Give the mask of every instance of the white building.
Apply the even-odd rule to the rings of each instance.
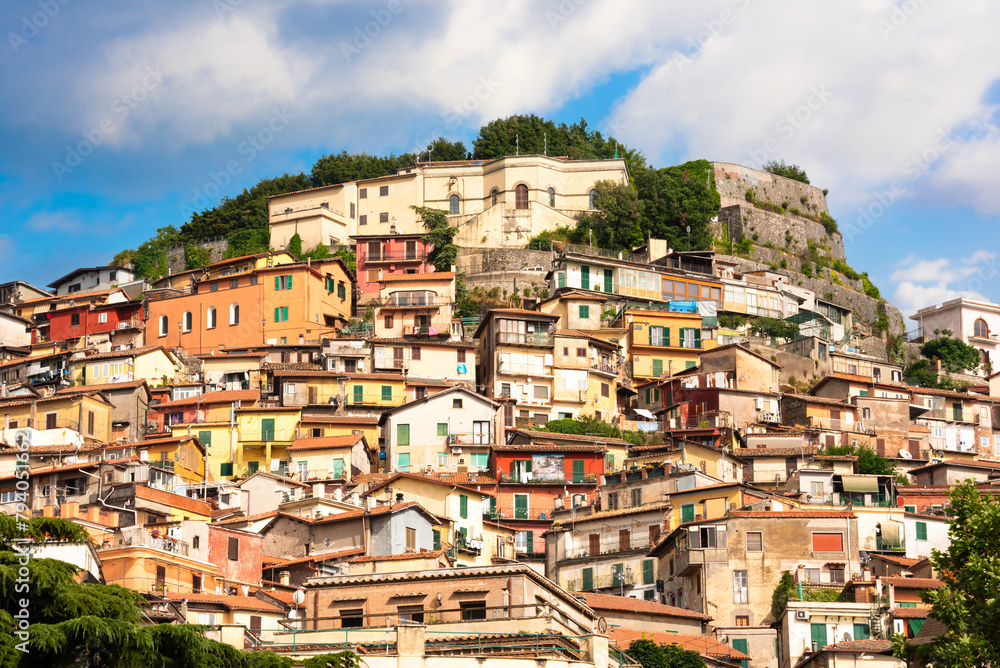
[[[64,276],[54,281],[48,285],[54,293],[60,296],[73,293],[105,290],[135,281],[135,276],[131,269],[111,265],[107,266],[86,268],[79,268]]]
[[[1000,341],[1000,304],[993,303],[962,297],[921,309],[909,317],[917,322],[917,335],[926,340],[940,336],[934,331],[951,330],[951,335],[980,350],[980,364],[990,364],[992,359],[996,358]],[[984,370],[980,369],[974,372],[982,376]]]

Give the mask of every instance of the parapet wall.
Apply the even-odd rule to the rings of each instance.
[[[770,203],[779,206],[790,206],[817,216],[822,212],[829,214],[826,199],[822,189],[797,181],[733,163],[721,162],[712,162],[717,187],[722,201],[721,206],[747,201],[746,196],[747,191],[752,189],[756,200]]]

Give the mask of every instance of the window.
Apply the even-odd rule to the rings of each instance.
[[[381,185],[379,189],[379,196],[381,197],[388,196],[389,192],[389,186],[387,185]]]
[[[869,624],[859,623],[854,623],[853,627],[854,631],[853,640],[861,640],[870,639],[870,628]]]
[[[254,275],[255,276],[251,276],[249,281],[249,285],[253,286],[258,284],[258,276]]]
[[[392,401],[392,386],[381,386],[381,397],[382,401]]]
[[[871,411],[870,407],[863,407],[862,410],[862,418],[865,419],[870,419],[871,417]]]
[[[749,626],[749,616],[736,616],[736,627],[745,627]]]
[[[288,321],[288,307],[287,306],[283,307],[275,307],[274,312],[274,322],[283,322]]]
[[[586,357],[587,348],[576,348],[576,357],[580,358],[581,357]]]
[[[212,612],[196,612],[196,623],[200,625],[213,626],[216,624],[216,613]],[[156,567],[159,569],[160,567]]]
[[[397,445],[409,445],[409,424],[397,424]]]
[[[663,372],[663,359],[652,359],[652,374],[654,377],[658,377],[662,376]]]
[[[463,520],[468,518],[468,496],[463,494],[459,496],[460,516]]]
[[[916,536],[917,540],[926,541],[927,539],[927,526],[926,522],[918,521],[916,524]]]
[[[844,552],[843,541],[843,533],[812,533],[812,552]]]
[[[604,398],[610,398],[610,388],[609,384],[605,383],[601,383],[601,396]]]
[[[282,275],[280,276],[275,276],[275,291],[287,290],[292,289],[293,285],[293,275]]]
[[[340,613],[341,628],[356,628],[363,627],[364,623],[364,612],[362,607],[357,609],[342,609]]]
[[[235,325],[239,324],[239,305],[235,303],[230,305],[229,314],[229,319],[230,325]]]
[[[217,319],[217,312],[215,307],[209,307],[207,311],[206,318],[206,329],[213,329],[216,327]]]
[[[392,315],[384,315],[384,325],[385,329],[392,329],[394,326],[394,319]]]
[[[388,223],[389,221],[389,216],[388,212],[380,212],[379,217],[379,222],[382,223]]]
[[[98,315],[98,322],[99,324],[103,324],[107,323],[108,318],[108,314],[106,313],[101,313],[99,314]]]
[[[589,209],[596,209],[596,201],[597,191],[593,188],[589,193]]]
[[[812,649],[817,650],[821,649],[828,644],[827,637],[827,628],[826,624],[810,624]]]
[[[462,409],[463,407],[463,399],[459,398],[454,398],[452,404],[453,409]]]
[[[230,289],[234,289],[238,287],[238,279],[231,279],[229,284],[230,288]]]
[[[589,305],[579,305],[579,319],[589,319]]]
[[[296,391],[296,385],[293,383],[287,383],[285,386],[285,395],[294,395]]]
[[[95,431],[95,413],[92,411],[88,411],[88,423],[87,421],[88,429],[88,435],[94,435]]]
[[[692,502],[687,504],[682,504],[681,509],[681,522],[684,523],[691,522],[695,520],[695,506]]]
[[[987,324],[984,319],[978,318],[974,323],[974,336],[980,338],[989,338],[989,328]]]
[[[518,184],[515,188],[515,209],[528,209],[528,187],[524,184]]]
[[[644,585],[650,585],[655,583],[655,562],[651,559],[642,560],[642,581]]]
[[[406,527],[406,549],[411,550],[416,550],[416,529],[411,527]]]
[[[437,423],[437,435],[440,437],[448,437],[448,423]]]
[[[491,206],[496,206],[498,202],[498,191],[495,187],[491,191]]]
[[[363,214],[359,215],[358,220],[359,226],[367,225],[367,216],[366,214]]]
[[[762,543],[762,532],[746,532],[746,552],[763,552]]]
[[[734,580],[734,603],[741,604],[748,604],[748,575],[746,570],[737,570],[733,572]]]
[[[184,311],[184,316],[181,322],[181,326],[185,332],[190,332],[192,327],[194,323],[194,317],[191,313],[191,311]]]
[[[449,212],[451,215],[455,215],[459,214],[459,209],[460,199],[457,194],[452,194],[449,199]]]
[[[408,472],[410,467],[410,453],[401,453],[397,455],[397,471],[404,472]]]
[[[406,621],[418,623],[423,623],[424,619],[423,605],[406,605],[397,607],[398,616],[400,621]]]
[[[486,620],[486,603],[484,599],[479,601],[473,601],[461,602],[460,605],[463,621],[476,620]]]
[[[57,429],[57,413],[53,412],[48,414],[47,412],[45,421],[46,429]]]
[[[235,537],[228,537],[228,545],[227,556],[229,560],[234,561],[239,561],[239,539]]]
[[[829,569],[830,577],[830,582],[835,583],[845,583],[845,568],[841,565],[831,565]]]
[[[555,208],[555,190],[551,186],[547,189],[548,199],[548,204],[550,208]]]
[[[367,188],[359,188],[358,195],[359,199],[366,199],[367,197]]]
[[[72,314],[71,316],[71,320],[70,325],[73,326],[79,326],[80,322],[80,314],[76,313],[78,314]]]

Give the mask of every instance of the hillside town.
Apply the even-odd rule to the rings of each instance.
[[[630,183],[624,158],[585,160],[522,154],[487,160],[424,161],[391,175],[276,195],[269,198],[270,251],[232,258],[212,249],[204,267],[174,267],[152,281],[128,266],[61,267],[44,289],[16,279],[0,285],[0,509],[17,519],[62,518],[84,529],[89,541],[36,540],[30,554],[75,565],[80,582],[122,586],[145,598],[144,625],[203,624],[209,637],[243,650],[268,651],[297,659],[351,649],[371,668],[478,661],[488,668],[515,668],[544,660],[557,667],[632,668],[629,644],[643,638],[697,652],[708,667],[817,668],[863,656],[870,668],[908,665],[893,655],[892,636],[930,643],[943,629],[920,594],[943,586],[931,553],[949,550],[951,488],[970,479],[983,497],[1000,495],[1000,374],[991,370],[1000,345],[1000,305],[962,297],[903,316],[846,265],[841,234],[830,227],[824,190],[734,163],[710,163],[722,204],[712,223],[714,250],[679,248],[651,236],[629,252],[557,240],[528,249],[529,241],[594,212],[598,183]],[[947,389],[925,385],[906,373],[927,341],[951,336],[978,350],[978,365],[952,371],[959,381]],[[421,212],[430,208],[446,216],[458,255],[443,267]],[[457,312],[460,299],[478,299],[478,315]],[[318,260],[300,251],[326,246]],[[924,364],[945,375],[939,359]]]

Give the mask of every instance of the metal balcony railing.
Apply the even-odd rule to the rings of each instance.
[[[145,547],[169,553],[177,554],[183,556],[189,556],[189,546],[187,542],[177,540],[165,535],[155,536],[147,530],[142,528],[133,528],[123,531],[121,535],[115,537],[110,546],[102,546],[101,550],[119,549],[130,547]]]
[[[386,250],[376,253],[365,251],[361,253],[361,263],[392,262],[421,261],[427,258],[429,252],[425,249],[418,249],[414,250]]]
[[[724,411],[711,411],[703,413],[681,417],[670,418],[665,421],[664,426],[665,429],[695,429],[718,428],[726,428],[730,426],[731,422],[731,413]]]
[[[588,542],[567,551],[566,558],[594,557],[636,550],[644,550],[653,546],[646,536],[632,536],[628,539],[622,539],[618,537],[602,541],[598,544],[594,545]],[[585,537],[576,534],[582,542]]]
[[[520,345],[546,347],[550,347],[554,345],[554,336],[546,333],[540,332],[518,333],[520,332],[497,332],[496,337],[496,343],[500,345]]]
[[[572,579],[567,582],[567,589],[570,591],[587,591],[617,587],[624,585],[637,585],[642,577],[633,572],[632,574],[623,574],[624,578],[620,578],[615,574],[610,574],[595,576],[588,582],[585,583],[582,578]],[[584,585],[591,585],[588,587]]]
[[[810,426],[817,429],[836,431],[854,431],[860,428],[860,424],[851,419],[843,419],[813,416],[810,416]]]
[[[782,422],[782,417],[780,411],[766,411],[758,410],[756,413],[757,421],[762,423],[781,424]]]
[[[597,482],[597,475],[593,473],[576,474],[572,473],[561,475],[556,474],[543,476],[532,472],[525,473],[505,473],[501,474],[501,482],[506,483],[529,484],[588,484]]]

